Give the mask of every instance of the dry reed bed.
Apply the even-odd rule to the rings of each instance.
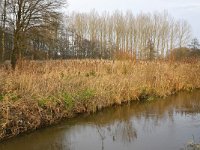
[[[59,121],[64,118],[72,117],[77,114],[87,112],[94,112],[108,106],[119,104],[133,100],[148,99],[150,100],[155,97],[165,97],[181,90],[191,90],[196,88],[200,88],[200,61],[190,63],[176,62],[173,63],[161,61],[146,62],[142,61],[137,62],[127,61],[86,60],[69,60],[67,61],[24,62],[14,71],[0,68],[0,140],[9,138],[25,132],[37,129],[42,127],[47,126]]]

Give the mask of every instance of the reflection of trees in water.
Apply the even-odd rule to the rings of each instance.
[[[49,148],[46,149],[50,150],[73,150],[71,146],[71,143],[68,143],[67,145],[66,141],[64,142],[57,142],[50,144]]]
[[[133,142],[136,138],[137,140],[137,134],[136,130],[133,125],[132,122],[128,121],[124,122],[118,122],[114,124],[107,126],[107,127],[96,124],[96,126],[95,126],[98,132],[98,134],[101,140],[102,144],[102,150],[104,150],[104,140],[107,138],[109,138],[113,140],[113,142],[118,141],[123,141],[121,142],[125,143],[129,142],[127,143]]]
[[[125,143],[135,141],[133,140],[137,139],[137,132],[135,128],[134,127],[134,126],[131,121],[124,121],[126,122],[122,122],[118,123],[115,129],[112,130],[114,130],[113,133],[113,141],[118,140],[123,141]]]
[[[195,91],[194,93],[181,93],[166,99],[167,100],[159,100],[151,102],[140,103],[140,102],[134,104],[128,105],[121,107],[115,107],[107,109],[95,114],[89,116],[77,118],[71,126],[78,125],[82,126],[89,123],[95,125],[95,128],[100,139],[101,145],[101,149],[104,150],[105,148],[105,140],[113,140],[113,142],[119,142],[128,143],[132,142],[138,138],[139,134],[139,128],[144,132],[155,132],[156,128],[163,125],[165,121],[169,121],[174,122],[174,113],[178,113],[182,115],[189,114],[194,115],[200,112],[200,99],[199,101],[200,93]],[[71,145],[70,140],[65,137],[60,143],[54,144],[52,150],[65,150],[72,149]],[[77,133],[81,132],[81,128],[76,128]],[[72,135],[74,131],[70,131],[68,138]],[[61,145],[66,142],[70,144]]]
[[[60,136],[62,137],[56,138],[56,140],[52,142],[50,141],[43,145],[44,144],[40,144],[39,147],[38,147],[32,150],[42,150],[40,149],[44,150],[42,149],[47,150],[72,150],[74,149],[71,142],[70,136],[64,137],[66,136]]]
[[[183,149],[182,147],[180,150],[200,150],[200,141],[199,143],[195,141],[195,138],[193,134],[193,138],[187,141],[187,145],[186,143]]]
[[[138,138],[139,127],[143,132],[155,132],[156,129],[166,123],[166,121],[173,123],[175,118],[174,119],[175,113],[178,113],[184,115],[188,114],[192,115],[199,114],[200,110],[200,92],[195,92],[193,93],[181,93],[165,99],[166,100],[159,100],[151,102],[139,103],[124,106],[106,110],[102,112],[98,113],[91,118],[90,118],[95,125],[102,140],[105,140],[105,138],[112,138],[113,141],[120,141],[124,143],[132,142]],[[93,119],[97,117],[99,119]]]
[[[100,149],[104,150],[104,141],[106,138],[105,132],[104,128],[100,127],[102,126],[96,125],[96,128],[100,137],[101,141],[102,148]]]
[[[55,128],[55,129],[50,135],[49,131],[47,134],[52,137],[47,138],[48,142],[44,142],[46,143],[41,149],[41,145],[38,150],[44,149],[45,150],[74,150],[73,145],[71,138],[71,136],[69,135],[71,135],[73,131],[68,129],[66,133],[66,129],[64,133],[63,130],[64,132],[63,128],[64,129],[63,127],[60,128]],[[60,136],[55,136],[58,134]]]

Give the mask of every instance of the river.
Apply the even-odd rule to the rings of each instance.
[[[200,143],[200,91],[195,91],[190,93],[183,92],[165,99],[158,99],[153,101],[143,102],[135,102],[121,106],[115,106],[111,108],[104,109],[104,110],[91,115],[88,114],[82,115],[73,119],[68,119],[60,124],[28,134],[22,135],[4,142],[0,143],[0,150],[123,150],[176,150],[185,149],[190,142]]]

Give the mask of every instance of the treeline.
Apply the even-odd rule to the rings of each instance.
[[[111,14],[107,12],[100,14],[94,10],[89,13],[72,13],[67,16],[57,10],[63,7],[64,1],[50,0],[51,1],[33,0],[2,0],[0,4],[0,26],[0,60],[3,61],[9,59],[13,64],[13,68],[16,64],[17,60],[24,58],[33,59],[43,59],[88,58],[95,58],[112,59],[122,57],[129,57],[137,59],[147,59],[164,58],[174,49],[188,46],[188,45],[191,40],[191,27],[185,20],[176,20],[166,12],[160,13],[141,13],[138,15],[134,15],[130,10],[125,13],[118,11]]]
[[[129,54],[141,59],[164,58],[173,49],[179,47],[183,47],[187,46],[191,39],[191,28],[189,24],[185,21],[176,20],[170,16],[167,12],[150,14],[146,14],[142,13],[138,15],[135,15],[130,11],[123,13],[119,11],[116,11],[112,14],[107,13],[99,14],[95,11],[91,11],[90,13],[73,13],[70,15],[71,19],[71,23],[69,27],[75,30],[79,38],[78,41],[80,50],[85,50],[84,53],[87,57],[89,49],[95,52],[102,58],[106,58],[110,57],[110,54]],[[91,41],[90,47],[83,46],[86,45],[85,40]]]

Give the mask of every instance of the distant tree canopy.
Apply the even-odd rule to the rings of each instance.
[[[160,59],[165,57],[172,53],[173,49],[187,47],[190,42],[192,49],[197,49],[199,45],[195,39],[191,44],[191,27],[186,21],[182,21],[176,20],[166,12],[161,13],[147,14],[142,13],[135,16],[130,10],[124,13],[117,11],[111,14],[107,12],[100,14],[94,10],[89,13],[72,13],[66,16],[60,11],[66,2],[65,0],[2,0],[0,3],[0,53],[0,61],[3,61],[7,59],[11,60],[13,68],[15,68],[17,61],[24,58],[29,59],[54,59],[77,58],[92,58],[117,59],[121,56],[131,59],[148,59],[150,60],[159,58]]]
[[[200,46],[199,42],[197,38],[193,38],[195,39],[192,39],[190,44],[189,45],[188,44],[189,48],[185,47],[177,48],[173,49],[169,55],[167,56],[169,57],[173,57],[174,60],[184,60],[188,58],[200,58]]]
[[[192,39],[191,44],[190,42],[189,47],[193,50],[200,50],[200,44],[197,38],[193,38],[195,39]]]

